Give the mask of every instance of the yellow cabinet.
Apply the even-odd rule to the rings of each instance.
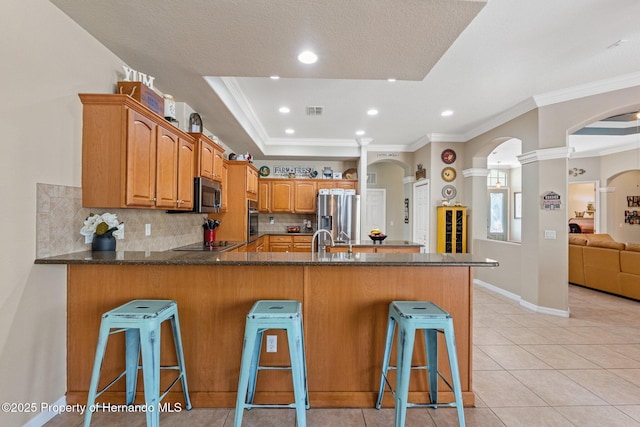
[[[437,214],[437,253],[466,253],[467,227],[466,222],[466,207],[455,207],[439,206]]]

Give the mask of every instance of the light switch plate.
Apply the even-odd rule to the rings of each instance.
[[[548,240],[555,240],[556,238],[556,231],[554,230],[545,230],[544,233],[544,238]]]

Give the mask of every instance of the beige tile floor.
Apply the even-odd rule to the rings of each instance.
[[[476,408],[464,408],[468,426],[495,427],[577,426],[581,427],[640,426],[640,303],[573,286],[569,290],[571,318],[563,318],[533,313],[507,298],[477,286],[474,290],[474,365],[473,386],[476,396]],[[380,427],[393,425],[393,409],[312,409],[307,412],[308,427]],[[190,411],[161,414],[161,424],[165,426],[209,426],[228,427],[233,425],[233,409],[194,409]],[[413,408],[408,411],[407,426],[438,427],[458,425],[454,408],[431,409]],[[295,425],[294,411],[286,409],[254,409],[244,413],[243,426],[278,427]],[[93,426],[145,426],[143,414],[95,414]],[[50,427],[82,425],[82,419],[78,414],[58,415],[45,425]]]

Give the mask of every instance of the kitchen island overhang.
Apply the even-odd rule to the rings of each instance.
[[[216,253],[144,252],[127,251],[110,253],[84,252],[35,260],[39,264],[68,264],[67,312],[67,402],[85,404],[102,312],[133,299],[175,299],[178,303],[191,399],[195,407],[234,407],[246,314],[257,299],[295,299],[302,302],[310,400],[311,407],[373,407],[377,396],[383,354],[389,302],[393,300],[430,300],[453,315],[462,386],[465,405],[474,405],[472,386],[472,293],[473,267],[497,267],[496,261],[465,254],[406,254]],[[258,378],[256,401],[289,403],[292,398],[290,374],[286,371],[264,371]],[[114,336],[108,347],[103,369],[105,380],[118,374],[124,366],[124,341]],[[279,331],[268,331],[268,335],[277,335],[278,352],[261,354],[263,364],[288,365],[288,353],[285,336]],[[426,403],[428,387],[424,372],[412,373],[410,401]],[[163,363],[171,364],[172,340],[169,330],[162,330]],[[124,384],[103,396],[103,401],[114,404],[123,403]],[[442,402],[453,401],[453,396],[442,382],[439,387]],[[448,376],[446,352],[440,351],[439,364],[444,375]],[[181,402],[179,387],[167,396],[168,401]],[[383,406],[393,406],[391,395],[387,392]],[[416,355],[413,363],[424,363],[424,355]],[[172,380],[162,373],[163,384]],[[419,336],[415,347],[425,345]]]

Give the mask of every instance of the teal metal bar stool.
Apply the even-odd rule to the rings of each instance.
[[[177,307],[176,302],[171,300],[134,300],[103,314],[99,334],[84,423],[85,427],[90,426],[92,411],[88,408],[100,407],[94,400],[124,376],[126,381],[126,405],[132,405],[135,400],[138,370],[142,368],[143,374],[145,404],[147,427],[159,427],[160,402],[177,382],[181,380],[187,410],[192,408],[189,397]],[[125,349],[126,365],[125,370],[117,377],[101,390],[97,391],[104,354],[109,336],[121,332],[125,332],[126,351]],[[161,322],[170,319],[172,328],[178,366],[160,366],[160,340]],[[160,369],[178,370],[179,374],[169,387],[160,395]],[[142,365],[138,365],[141,355]]]
[[[287,408],[296,408],[297,427],[306,427],[306,415],[305,410],[309,408],[306,362],[304,344],[301,303],[294,300],[260,300],[255,303],[247,316],[239,379],[234,421],[234,427],[241,427],[244,409],[250,409],[254,407]],[[253,404],[258,370],[274,370],[291,370],[295,402],[290,404]],[[268,330],[286,330],[290,356],[290,366],[260,366],[259,361],[261,350],[263,333]]]
[[[379,392],[376,404],[377,410],[381,406],[385,385],[388,385],[395,398],[395,427],[401,427],[405,425],[407,407],[417,406],[426,407],[456,407],[459,426],[464,427],[465,423],[460,379],[455,342],[453,319],[450,314],[432,302],[412,301],[393,301],[390,305],[386,341]],[[411,369],[423,369],[428,371],[429,395],[429,404],[411,403],[407,402]],[[438,369],[438,333],[443,333],[445,338],[450,366],[452,384],[447,381]],[[427,366],[411,366],[416,330],[424,330],[427,361]],[[438,376],[453,391],[455,399],[452,403],[438,404]],[[388,366],[396,323],[398,327],[397,352],[397,366]],[[388,369],[396,369],[396,388],[395,393],[387,377]]]

